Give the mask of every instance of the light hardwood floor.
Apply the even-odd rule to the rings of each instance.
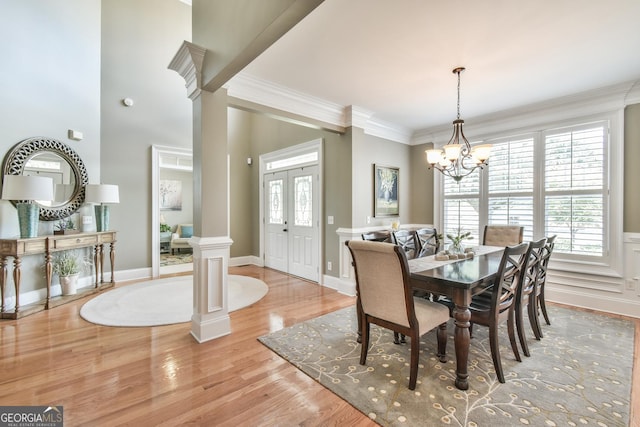
[[[0,405],[64,405],[65,425],[113,426],[120,425],[145,426],[295,426],[376,426],[368,418],[258,342],[256,337],[353,304],[355,299],[317,285],[268,269],[248,266],[231,268],[230,273],[247,275],[262,279],[269,285],[270,291],[262,300],[250,307],[230,314],[232,334],[200,345],[189,335],[190,323],[150,328],[116,328],[93,325],[80,318],[79,311],[87,298],[21,319],[0,321]],[[636,320],[632,407],[640,409],[640,359],[638,348],[640,337],[640,320]],[[640,426],[636,409],[630,426]]]

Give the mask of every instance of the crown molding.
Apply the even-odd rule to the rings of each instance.
[[[327,123],[333,126],[342,128],[352,126],[364,129],[364,133],[398,142],[409,144],[411,140],[412,130],[391,123],[377,120],[373,116],[374,112],[355,106],[345,106],[289,89],[289,88],[240,72],[225,85],[229,96],[263,106],[309,118],[315,121]]]
[[[516,131],[533,127],[537,125],[623,109],[627,105],[640,102],[640,86],[637,81],[633,81],[610,86],[521,107],[472,118],[471,125],[465,124],[465,130],[468,139],[478,141],[478,135],[488,135],[494,133],[509,131]],[[452,131],[452,125],[441,125],[436,127],[415,131],[411,141],[412,145],[427,143],[434,143],[434,145],[443,145],[450,139]]]
[[[183,41],[183,43],[178,50],[168,67],[168,68],[177,72],[185,79],[185,85],[188,97],[193,100],[199,96],[201,90],[202,78],[202,71],[204,58],[206,49],[187,41]]]

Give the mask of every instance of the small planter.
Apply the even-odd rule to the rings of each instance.
[[[79,275],[79,273],[66,276],[59,276],[59,280],[61,285],[62,291],[62,295],[75,295],[77,291],[77,282]]]

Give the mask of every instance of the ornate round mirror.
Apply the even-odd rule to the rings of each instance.
[[[39,202],[40,210],[40,220],[50,221],[68,217],[76,211],[84,203],[85,193],[85,187],[88,183],[88,176],[83,162],[76,152],[69,146],[55,139],[43,137],[34,137],[22,141],[12,148],[4,158],[2,169],[4,175],[35,175],[51,177],[55,185],[53,201]]]

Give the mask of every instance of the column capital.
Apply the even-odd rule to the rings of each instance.
[[[185,79],[188,97],[194,101],[199,95],[202,89],[202,70],[206,49],[187,41],[183,41],[183,43],[168,66],[168,68],[177,72]]]

